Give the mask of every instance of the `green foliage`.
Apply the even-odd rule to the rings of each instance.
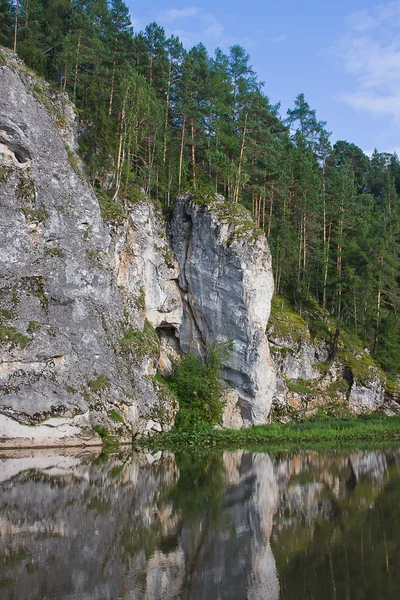
[[[23,207],[22,211],[27,219],[32,222],[39,223],[43,222],[47,219],[48,215],[47,209],[42,205],[37,208],[27,207]]]
[[[0,346],[13,349],[14,348],[21,350],[24,350],[27,346],[32,340],[32,339],[16,329],[15,327],[4,325],[0,320]]]
[[[278,296],[273,297],[271,307],[271,314],[268,328],[273,338],[289,339],[298,342],[311,339],[310,338],[307,321],[292,307],[286,298],[276,295]]]
[[[131,328],[125,331],[124,335],[120,342],[121,350],[126,354],[130,354],[135,359],[141,359],[145,357],[159,357],[159,339],[155,330],[149,321],[145,320],[143,331],[142,331]]]
[[[79,157],[70,149],[68,145],[65,145],[66,150],[67,154],[68,160],[70,164],[76,173],[80,176],[82,175],[80,168],[80,164]]]
[[[124,423],[124,419],[121,413],[118,411],[114,409],[109,412],[110,419],[111,418],[114,422],[119,423]]]
[[[27,332],[30,334],[35,333],[39,328],[40,330],[41,325],[39,322],[33,321],[29,321],[28,327],[27,328]]]
[[[124,219],[125,213],[123,206],[117,203],[105,192],[97,191],[97,196],[99,203],[101,214],[104,220],[112,224],[117,225],[121,224]]]
[[[2,319],[12,320],[16,318],[18,316],[16,312],[12,310],[7,308],[4,308],[0,310],[0,321],[4,320]]]
[[[11,168],[4,167],[0,167],[0,183],[2,183],[6,181],[8,177],[12,170]],[[1,58],[1,53],[0,56]]]
[[[293,424],[281,424],[275,423],[263,426],[256,426],[242,430],[207,430],[182,433],[173,431],[167,434],[140,440],[135,444],[156,449],[169,449],[173,451],[186,450],[191,448],[262,449],[282,448],[283,443],[288,448],[308,447],[315,448],[326,447],[331,448],[353,443],[364,444],[369,443],[400,442],[400,417],[387,417],[377,414],[346,417],[337,419],[330,417],[326,418],[323,412],[323,420],[308,419],[307,421]]]
[[[45,281],[43,276],[26,276],[21,279],[21,285],[24,286],[28,294],[29,295],[33,295],[37,297],[43,310],[47,310],[49,301],[46,295],[44,287]],[[15,290],[15,300],[19,300]]]
[[[118,438],[115,436],[111,436],[107,428],[101,425],[94,425],[93,430],[101,437],[103,444],[105,448],[105,454],[110,450],[119,448]]]
[[[17,26],[17,50],[29,68],[46,77],[50,85],[34,78],[33,92],[47,108],[61,128],[66,124],[51,102],[51,86],[67,91],[76,105],[82,132],[80,150],[88,177],[98,191],[102,215],[110,224],[121,225],[130,204],[146,194],[170,212],[174,197],[190,191],[198,203],[214,207],[215,193],[223,194],[228,202],[218,209],[220,218],[232,228],[228,244],[243,240],[254,243],[261,229],[267,234],[271,248],[276,292],[289,300],[273,309],[272,326],[280,337],[332,339],[337,326],[355,336],[393,380],[400,370],[400,294],[398,284],[400,257],[400,161],[395,154],[374,152],[370,159],[353,143],[341,140],[332,145],[326,123],[320,120],[303,93],[298,94],[284,121],[279,114],[279,105],[272,106],[250,64],[250,57],[240,45],[233,45],[226,54],[219,49],[211,57],[202,43],[186,51],[177,36],[168,37],[162,27],[153,22],[141,32],[133,34],[127,4],[121,0],[94,2],[43,2],[32,0],[20,3]],[[32,187],[27,180],[16,189],[28,219],[37,223],[47,218],[43,207],[35,205]],[[13,46],[14,3],[0,0],[0,43]],[[368,380],[368,373],[347,353],[345,358],[358,378]],[[79,172],[79,160],[67,149],[72,166]],[[322,310],[311,307],[312,297]],[[8,175],[0,169],[0,182]],[[245,208],[251,209],[254,223]],[[26,66],[17,69],[30,73]]]
[[[62,249],[57,247],[53,247],[55,248],[48,248],[46,249],[46,253],[48,256],[55,257],[60,257],[62,254]]]
[[[312,387],[312,380],[305,380],[299,379],[295,381],[288,379],[286,379],[287,386],[289,390],[295,393],[300,394],[315,395],[315,391]]]
[[[326,421],[335,424],[336,420],[357,421],[359,418],[351,409],[347,403],[332,399],[330,403],[317,407],[316,411],[308,419],[308,421],[318,423]],[[332,394],[333,391],[346,392],[346,382],[342,380],[336,384],[333,384],[327,392],[328,394]],[[363,414],[364,421],[368,414]]]
[[[88,386],[92,392],[99,392],[109,388],[111,385],[109,378],[103,373],[98,373],[94,374],[96,375],[95,379],[89,380],[88,381]]]
[[[217,342],[207,347],[206,356],[202,359],[192,354],[185,356],[177,366],[172,376],[168,381],[170,388],[179,400],[180,408],[176,418],[175,427],[177,431],[199,430],[218,423],[221,419],[223,408],[222,397],[223,389],[221,381],[221,372],[222,360],[227,357],[229,351],[222,345]]]

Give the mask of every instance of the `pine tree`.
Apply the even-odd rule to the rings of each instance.
[[[12,11],[11,0],[0,0],[0,45],[11,47],[13,42],[13,32]]]

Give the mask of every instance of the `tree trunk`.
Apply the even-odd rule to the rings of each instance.
[[[163,163],[166,164],[167,144],[168,121],[169,106],[170,98],[171,77],[172,73],[172,60],[171,58],[169,65],[168,80],[167,84],[166,103],[165,115],[164,128],[164,132],[163,155]]]
[[[379,283],[377,297],[376,323],[375,331],[374,344],[373,352],[375,356],[378,348],[379,331],[380,327],[381,309],[382,280],[383,257],[381,256],[379,260],[381,266],[379,279]]]
[[[274,184],[271,184],[270,200],[270,204],[269,219],[268,226],[267,237],[269,237],[271,233],[272,219],[273,214],[274,194]]]
[[[234,202],[236,203],[238,202],[240,187],[241,176],[242,164],[245,146],[245,139],[247,131],[246,127],[248,115],[246,111],[245,117],[245,121],[243,130],[241,147],[238,166],[236,185],[235,187]]]
[[[338,300],[337,303],[337,317],[339,320],[341,315],[342,277],[342,263],[343,241],[344,212],[344,200],[343,196],[342,196],[338,229],[337,259],[337,278],[338,282],[337,295]]]
[[[182,127],[181,143],[180,150],[179,166],[178,179],[178,193],[180,193],[181,189],[182,174],[183,156],[184,147],[185,127],[185,118],[183,118]]]
[[[195,171],[196,167],[195,156],[195,129],[193,123],[191,125],[191,138],[192,142],[191,146],[192,160],[192,168],[193,186],[195,190],[196,188],[196,176]]]
[[[78,70],[78,60],[80,52],[81,40],[81,33],[79,33],[77,48],[77,57],[75,67],[74,83],[73,94],[73,99],[75,103],[77,86]]]
[[[120,182],[122,167],[123,142],[124,140],[125,118],[125,99],[124,101],[121,113],[120,121],[120,125],[119,140],[115,173],[115,193],[113,197],[114,202],[117,199],[120,187]]]
[[[16,0],[15,11],[14,31],[14,40],[13,49],[14,53],[16,53],[17,47],[17,33],[18,27],[19,7],[19,0]]]
[[[108,116],[111,116],[112,110],[114,92],[115,80],[116,59],[115,57],[116,55],[116,50],[114,50],[113,62],[112,75],[111,85],[110,96],[109,101]]]

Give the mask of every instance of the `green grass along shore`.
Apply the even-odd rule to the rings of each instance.
[[[390,417],[369,414],[345,418],[315,421],[311,420],[300,423],[262,425],[240,430],[217,430],[212,428],[196,429],[189,431],[172,431],[166,434],[135,440],[134,446],[154,450],[166,450],[177,451],[184,449],[216,448],[229,450],[240,449],[261,449],[270,450],[296,448],[321,448],[339,447],[357,444],[361,446],[367,444],[400,443],[400,417]]]

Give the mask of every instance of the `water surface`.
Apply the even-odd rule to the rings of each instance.
[[[276,454],[242,452],[209,454],[199,457],[169,454],[119,453],[107,458],[80,451],[17,451],[0,454],[0,598],[12,600],[159,600],[179,599],[208,600],[329,600],[383,600],[398,599],[400,590],[400,448],[378,450],[315,452],[283,452]]]

